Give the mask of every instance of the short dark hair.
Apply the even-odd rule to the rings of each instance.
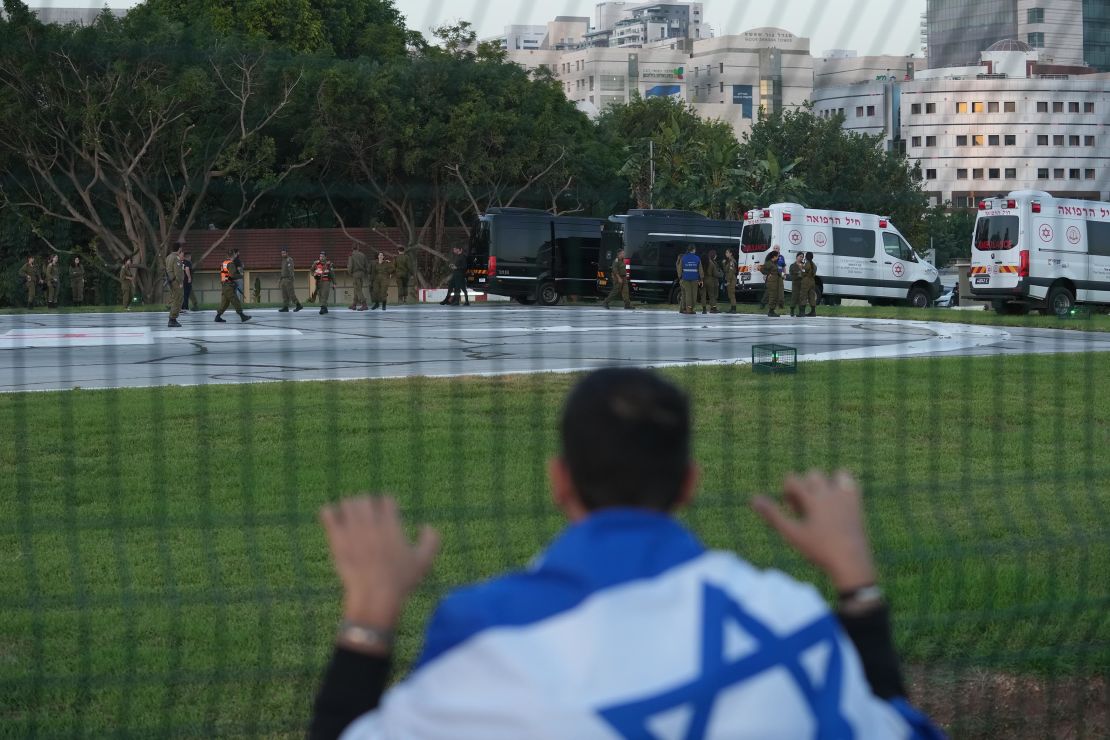
[[[590,511],[611,507],[634,507],[665,511],[673,509],[682,494],[682,485],[690,467],[690,416],[688,399],[681,390],[652,372],[638,369],[611,368],[593,372],[577,384],[567,397],[561,421],[562,454],[583,505]]]
[[[814,256],[814,252],[806,252],[806,260],[809,261],[813,261]]]

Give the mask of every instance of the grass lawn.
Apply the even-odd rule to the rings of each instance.
[[[360,490],[393,491],[411,520],[441,527],[446,545],[432,577],[413,602],[399,639],[402,670],[420,647],[420,628],[434,600],[449,587],[525,563],[561,526],[548,501],[542,463],[555,449],[556,414],[573,375],[498,378],[285,384],[0,395],[0,512],[0,735],[300,736],[338,616],[338,591],[315,512],[323,502]],[[971,672],[1029,677],[1043,687],[1085,684],[1110,670],[1110,460],[1110,358],[1081,355],[806,364],[796,376],[768,377],[732,367],[679,368],[668,372],[694,398],[697,457],[705,470],[698,500],[685,519],[710,545],[735,549],[753,562],[811,579],[815,574],[775,539],[746,507],[751,493],[776,489],[785,470],[846,467],[862,477],[885,589],[895,607],[897,643],[918,677],[938,682],[928,701],[958,707],[965,687],[947,677]],[[954,714],[951,728],[973,735],[972,719],[997,732],[1011,717],[982,716],[1003,709],[988,696],[975,718]],[[1067,716],[1081,723],[1100,708],[1067,694]],[[1052,724],[1017,723],[1030,737],[1055,735]]]

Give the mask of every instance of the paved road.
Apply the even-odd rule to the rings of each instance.
[[[313,308],[294,314],[260,309],[246,325],[229,313],[227,324],[214,324],[212,311],[182,315],[183,329],[166,329],[164,313],[0,315],[0,392],[67,389],[239,383],[284,380],[346,379],[571,371],[616,364],[647,366],[748,363],[753,343],[774,342],[797,346],[800,361],[921,356],[1110,351],[1110,335],[1045,329],[1019,329],[909,321],[833,318],[799,319],[744,315],[681,316],[675,312],[606,310],[592,307],[537,308],[508,305],[449,308],[435,305],[394,307],[386,311],[354,313],[341,308],[321,317]]]

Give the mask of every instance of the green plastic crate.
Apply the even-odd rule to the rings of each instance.
[[[752,348],[752,363],[753,371],[757,373],[795,373],[797,369],[797,349],[791,346],[776,344],[755,344]]]

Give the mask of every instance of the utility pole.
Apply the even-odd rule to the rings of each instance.
[[[655,180],[654,153],[654,143],[653,139],[649,139],[649,209],[653,207],[654,184]]]

